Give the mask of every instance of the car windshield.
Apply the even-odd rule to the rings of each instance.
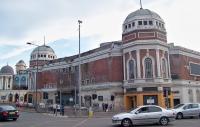
[[[140,107],[135,107],[137,108],[133,108],[130,112],[131,113],[135,113],[138,109]]]
[[[185,104],[179,104],[175,106],[174,109],[176,109],[181,107]]]
[[[0,106],[5,110],[17,110],[12,106]]]

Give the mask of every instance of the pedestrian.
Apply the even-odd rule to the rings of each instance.
[[[104,112],[105,110],[105,105],[106,104],[102,103],[102,108]]]
[[[63,117],[64,115],[64,104],[62,104],[60,108],[61,111],[60,112]]]
[[[53,113],[55,114],[56,113],[57,105],[55,104],[53,104]]]
[[[108,110],[108,104],[106,102],[105,107],[105,112],[109,111]]]

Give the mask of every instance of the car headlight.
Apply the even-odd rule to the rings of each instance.
[[[120,120],[120,118],[118,117],[114,117],[111,119],[116,120]]]

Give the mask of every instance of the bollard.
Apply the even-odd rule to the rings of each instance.
[[[89,112],[88,116],[89,118],[93,117],[93,112],[91,107],[89,108]]]

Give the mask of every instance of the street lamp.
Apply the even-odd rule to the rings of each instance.
[[[36,74],[35,87],[36,100],[35,105],[35,109],[37,112],[37,87],[38,73],[38,63],[39,49],[39,45],[34,44],[34,43],[29,42],[25,43],[29,45],[33,45],[37,47],[38,47],[37,50],[37,58],[36,62],[37,60],[36,65]]]
[[[83,22],[80,20],[78,20],[79,28],[79,54],[78,59],[79,57],[79,83],[78,81],[79,89],[79,107],[81,110],[81,67],[80,63],[81,65],[80,54],[80,24]]]

